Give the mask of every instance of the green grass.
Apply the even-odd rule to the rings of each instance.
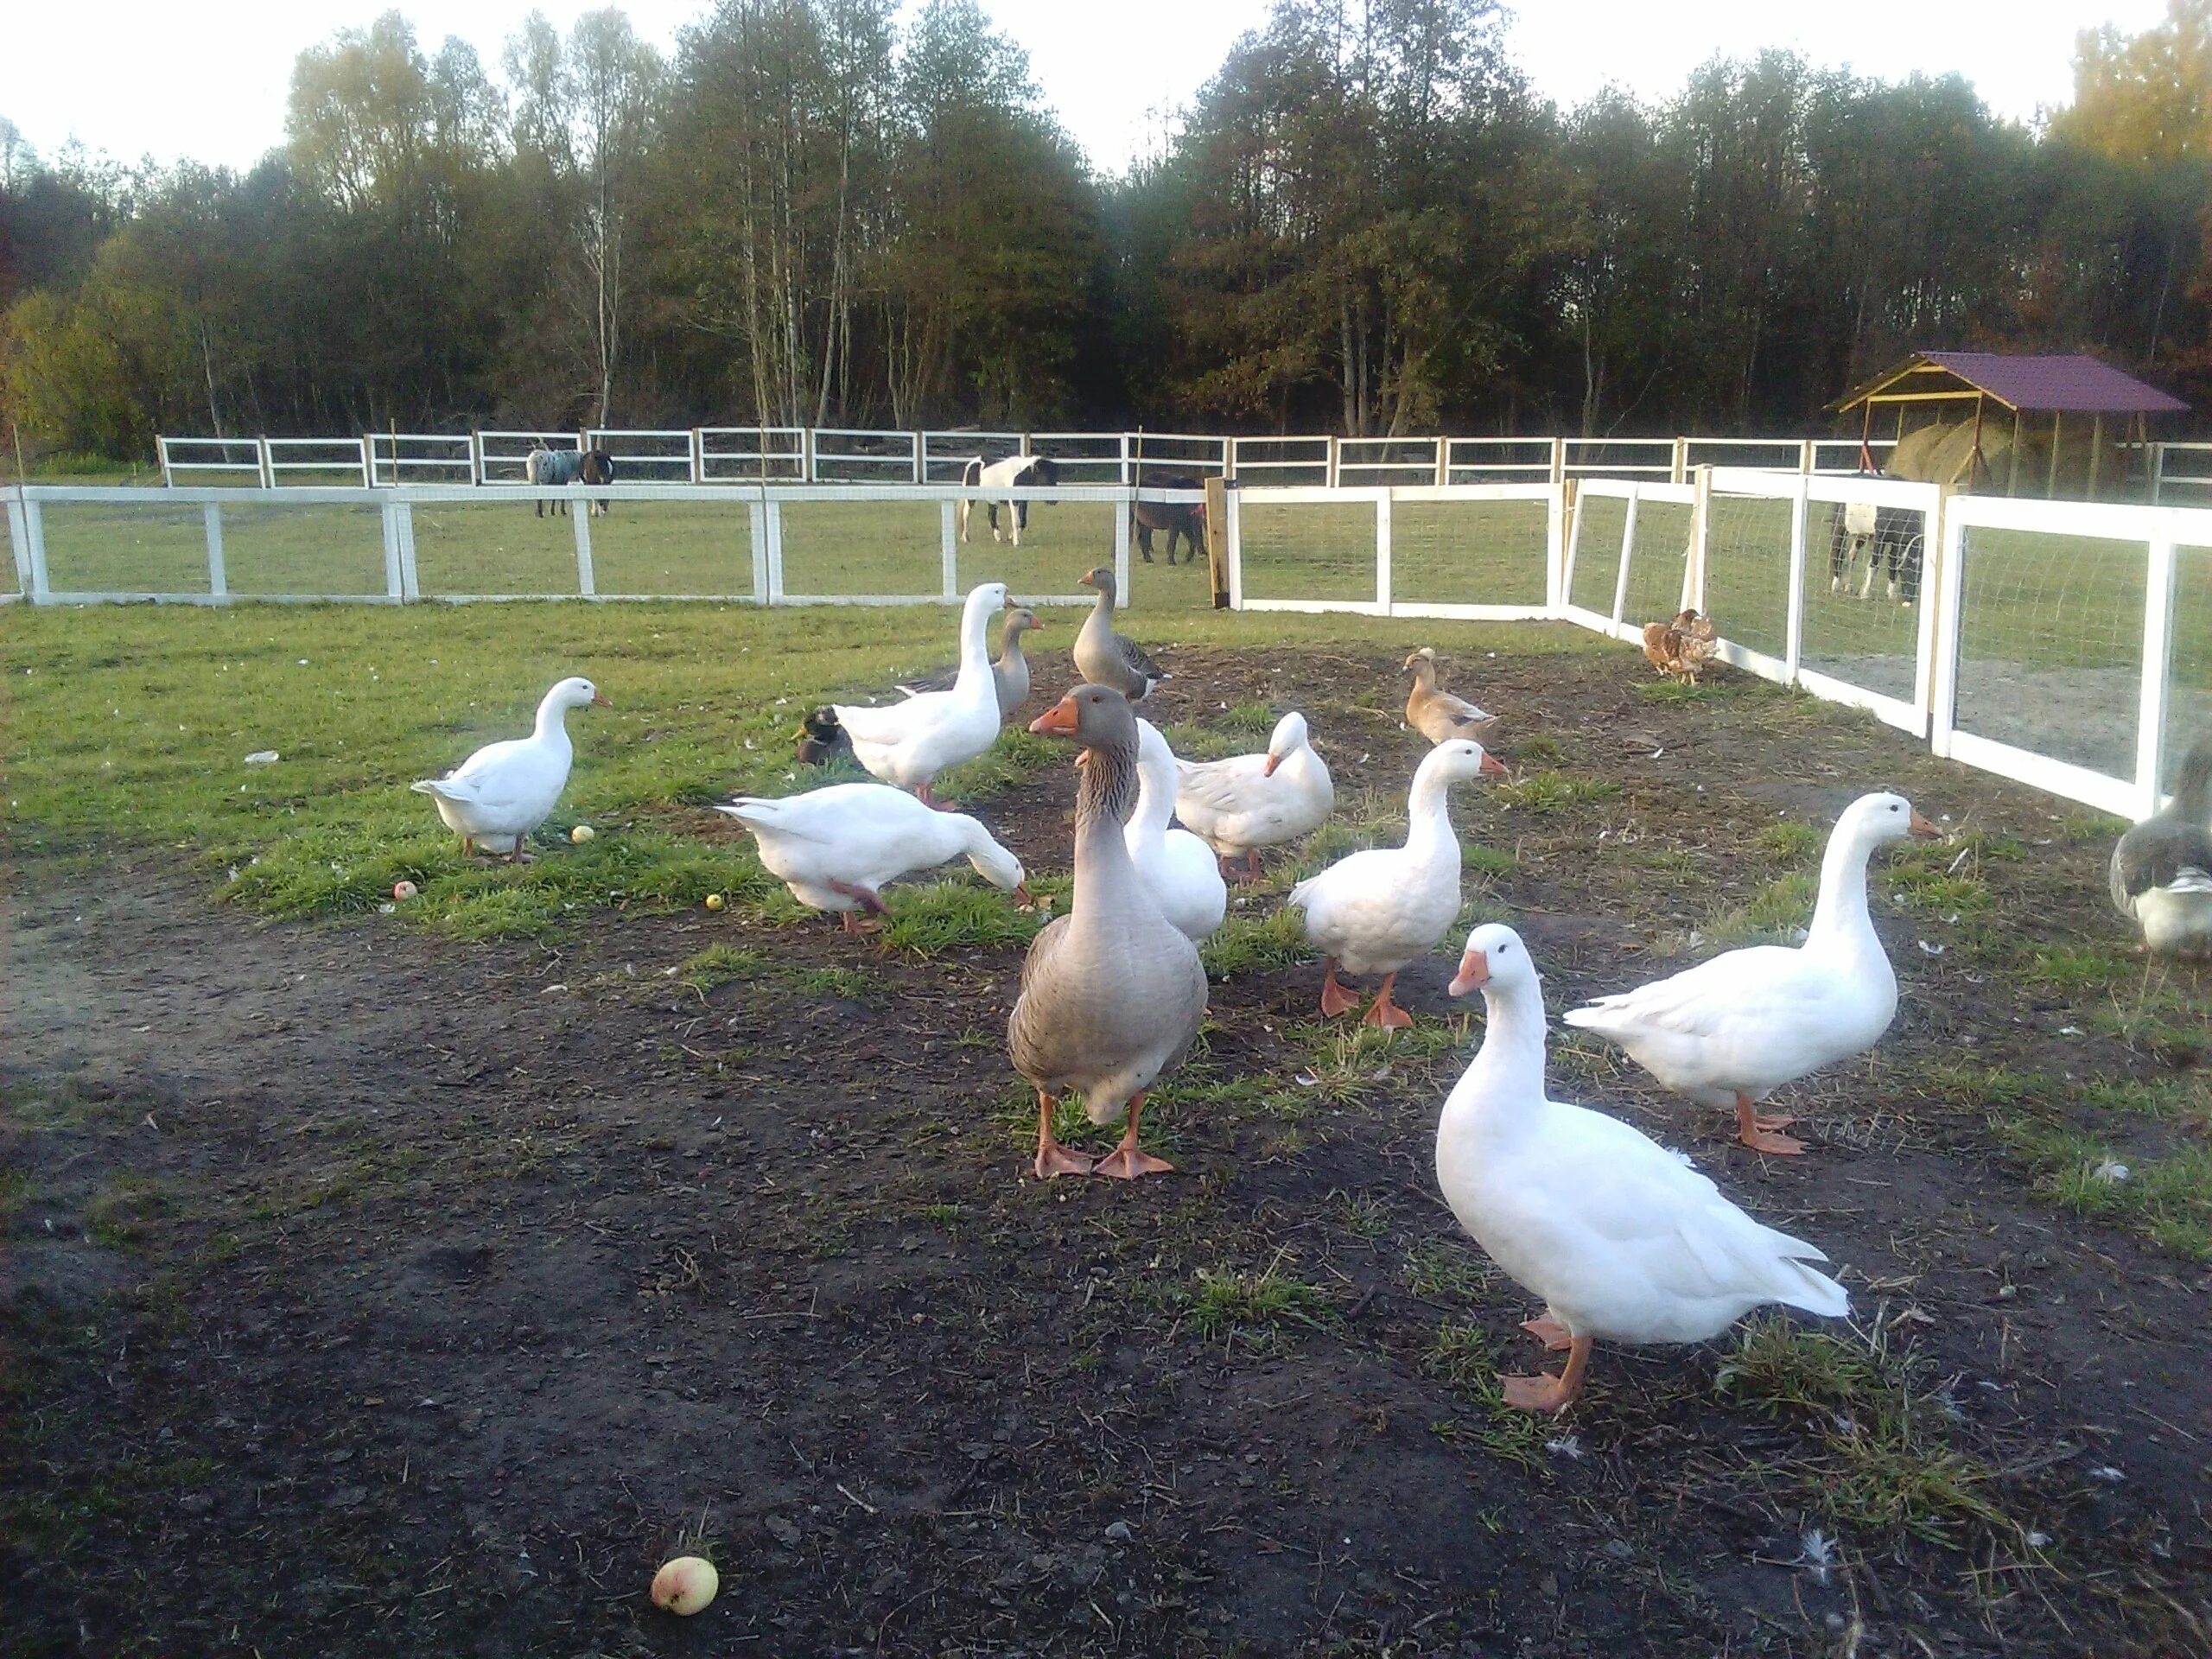
[[[1615,798],[1621,793],[1620,785],[1608,781],[1571,778],[1560,772],[1548,769],[1528,776],[1491,785],[1489,796],[1501,806],[1541,815],[1562,814]]]
[[[1327,1293],[1283,1271],[1283,1258],[1280,1256],[1259,1272],[1233,1268],[1199,1268],[1186,1293],[1186,1317],[1192,1329],[1203,1337],[1232,1342],[1240,1336],[1251,1340],[1287,1323],[1319,1330],[1332,1306]]]
[[[1755,944],[1790,944],[1810,919],[1818,886],[1816,874],[1810,871],[1796,871],[1766,883],[1747,904],[1722,910],[1709,918],[1700,930],[1705,947],[1731,949]]]
[[[1211,978],[1225,981],[1236,975],[1288,966],[1313,958],[1314,952],[1306,941],[1300,916],[1287,908],[1276,907],[1262,915],[1233,914],[1201,945],[1200,957]]]
[[[2130,1152],[2071,1126],[2017,1116],[1997,1124],[1999,1138],[2028,1169],[2036,1193],[2070,1213],[2115,1224],[2164,1249],[2200,1261],[2212,1260],[2212,1147],[2183,1144],[2165,1157]]]

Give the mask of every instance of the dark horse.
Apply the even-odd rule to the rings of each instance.
[[[1051,487],[1059,483],[1059,469],[1049,456],[1015,455],[987,464],[981,457],[967,461],[960,482],[969,488]],[[982,505],[987,512],[995,542],[1001,539],[999,520],[1000,502],[987,500],[977,505],[963,499],[958,504],[959,538],[967,541],[971,505]],[[1010,503],[1014,545],[1019,546],[1027,524],[1028,503],[1017,499]]]
[[[1178,537],[1186,543],[1185,563],[1194,563],[1206,550],[1205,513],[1203,505],[1156,502],[1140,499],[1133,506],[1135,535],[1144,563],[1153,563],[1153,536],[1155,531],[1166,532],[1166,564],[1174,566]],[[1165,490],[1203,490],[1203,480],[1191,474],[1157,474],[1141,480],[1141,487]]]
[[[617,471],[613,459],[605,449],[556,450],[542,446],[531,450],[526,458],[527,481],[535,486],[566,486],[580,482],[591,486],[613,484]],[[592,509],[603,517],[609,512],[611,504],[601,499],[592,503]],[[537,516],[543,518],[548,503],[541,498],[535,504]],[[569,508],[565,500],[552,503],[557,512],[565,515]]]
[[[1867,567],[1858,596],[1869,598],[1878,569],[1885,569],[1888,595],[1910,607],[1919,597],[1924,550],[1923,514],[1910,508],[1878,507],[1869,502],[1840,504],[1833,518],[1829,552],[1832,593],[1849,593],[1853,566],[1861,550],[1867,555]]]

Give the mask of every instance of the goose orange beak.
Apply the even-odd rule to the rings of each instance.
[[[611,708],[613,706],[609,699],[601,693],[594,690],[594,694],[591,701],[594,705]]]
[[[1490,976],[1486,952],[1478,949],[1469,949],[1464,953],[1458,973],[1446,988],[1452,997],[1463,997],[1485,985]]]
[[[1028,729],[1033,734],[1073,736],[1077,730],[1077,711],[1072,695],[1065,697],[1031,723]]]
[[[1263,777],[1271,777],[1281,763],[1282,758],[1271,752],[1267,754],[1262,772]]]
[[[1478,771],[1482,775],[1504,775],[1507,768],[1485,749]]]
[[[1096,586],[1091,573],[1087,572],[1078,579],[1080,585]]]
[[[1916,810],[1912,813],[1908,832],[1914,837],[1923,839],[1941,839],[1942,833],[1940,829]]]

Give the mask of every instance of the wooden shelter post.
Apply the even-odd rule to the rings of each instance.
[[[2047,471],[2046,489],[2046,499],[2055,499],[2063,425],[2063,413],[2054,410],[2052,416],[2051,452]]]

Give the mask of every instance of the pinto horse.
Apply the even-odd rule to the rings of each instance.
[[[1017,454],[988,464],[980,457],[967,461],[960,482],[969,488],[1002,489],[1054,486],[1059,482],[1059,468],[1050,457]],[[960,540],[969,540],[969,520],[971,505],[982,505],[987,512],[995,542],[1001,540],[999,519],[1000,502],[986,500],[977,504],[963,499],[958,505]],[[1011,509],[1013,545],[1019,547],[1027,522],[1028,502],[1016,499],[1008,504]]]
[[[1862,551],[1866,555],[1866,570],[1858,597],[1869,598],[1878,570],[1886,569],[1887,596],[1909,607],[1917,601],[1921,585],[1925,537],[1922,514],[1910,508],[1878,507],[1871,503],[1853,502],[1841,505],[1833,518],[1829,552],[1832,593],[1849,594],[1854,563]]]

